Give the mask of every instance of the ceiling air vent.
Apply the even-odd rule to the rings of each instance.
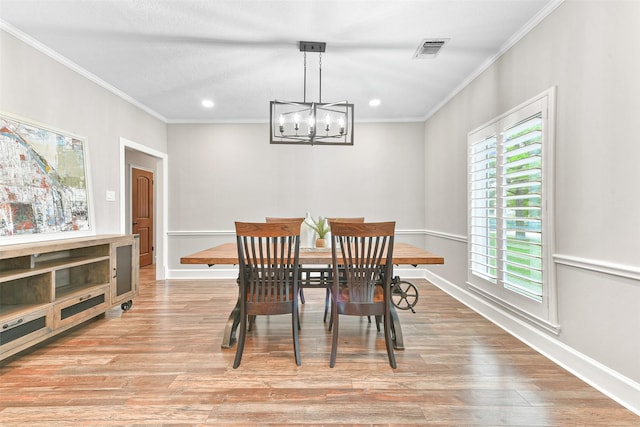
[[[427,58],[435,58],[442,48],[450,39],[424,39],[420,44],[414,55],[414,58],[420,58],[418,59]]]

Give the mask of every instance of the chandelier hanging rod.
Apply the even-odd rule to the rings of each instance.
[[[326,49],[326,42],[319,42],[299,41],[299,48],[300,52],[303,52],[304,59],[303,98],[303,102],[306,102],[307,62],[306,60],[307,56],[307,52],[319,53],[319,103],[322,103],[322,54]]]

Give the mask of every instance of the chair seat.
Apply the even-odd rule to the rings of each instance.
[[[373,299],[369,300],[367,297],[367,301],[359,301],[356,298],[352,299],[351,297],[351,293],[348,287],[344,286],[339,287],[339,292],[337,296],[337,301],[340,302],[361,303],[364,304],[373,304],[377,303],[384,302],[384,291],[382,286],[375,286],[374,289]]]
[[[283,301],[279,302],[261,303],[256,303],[246,302],[246,313],[251,316],[258,315],[270,315],[285,314],[292,313],[292,303],[289,301]]]
[[[252,293],[247,289],[246,296],[246,301],[250,303],[264,303],[287,302],[291,302],[294,297],[293,287],[292,286],[288,293],[278,293],[276,287],[272,287],[267,289],[264,289],[264,293]]]

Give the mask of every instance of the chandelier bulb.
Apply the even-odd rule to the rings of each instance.
[[[314,131],[315,123],[315,119],[313,115],[311,115],[308,120],[309,131],[309,135],[313,135]]]
[[[329,133],[331,121],[330,116],[328,113],[325,118],[325,131]]]

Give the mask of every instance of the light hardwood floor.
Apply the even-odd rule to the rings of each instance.
[[[0,368],[0,426],[221,425],[290,424],[350,425],[631,426],[640,426],[640,418],[556,365],[423,280],[415,281],[420,291],[416,314],[400,311],[406,349],[396,352],[398,369],[389,368],[382,335],[363,318],[341,318],[341,337],[335,369],[329,368],[330,335],[322,321],[324,290],[307,290],[301,314],[301,368],[294,365],[289,316],[261,317],[248,337],[240,369],[231,369],[236,348],[221,350],[222,330],[237,293],[235,281],[153,281],[151,269],[142,269],[140,294],[129,313],[116,309],[34,349],[4,362]]]

